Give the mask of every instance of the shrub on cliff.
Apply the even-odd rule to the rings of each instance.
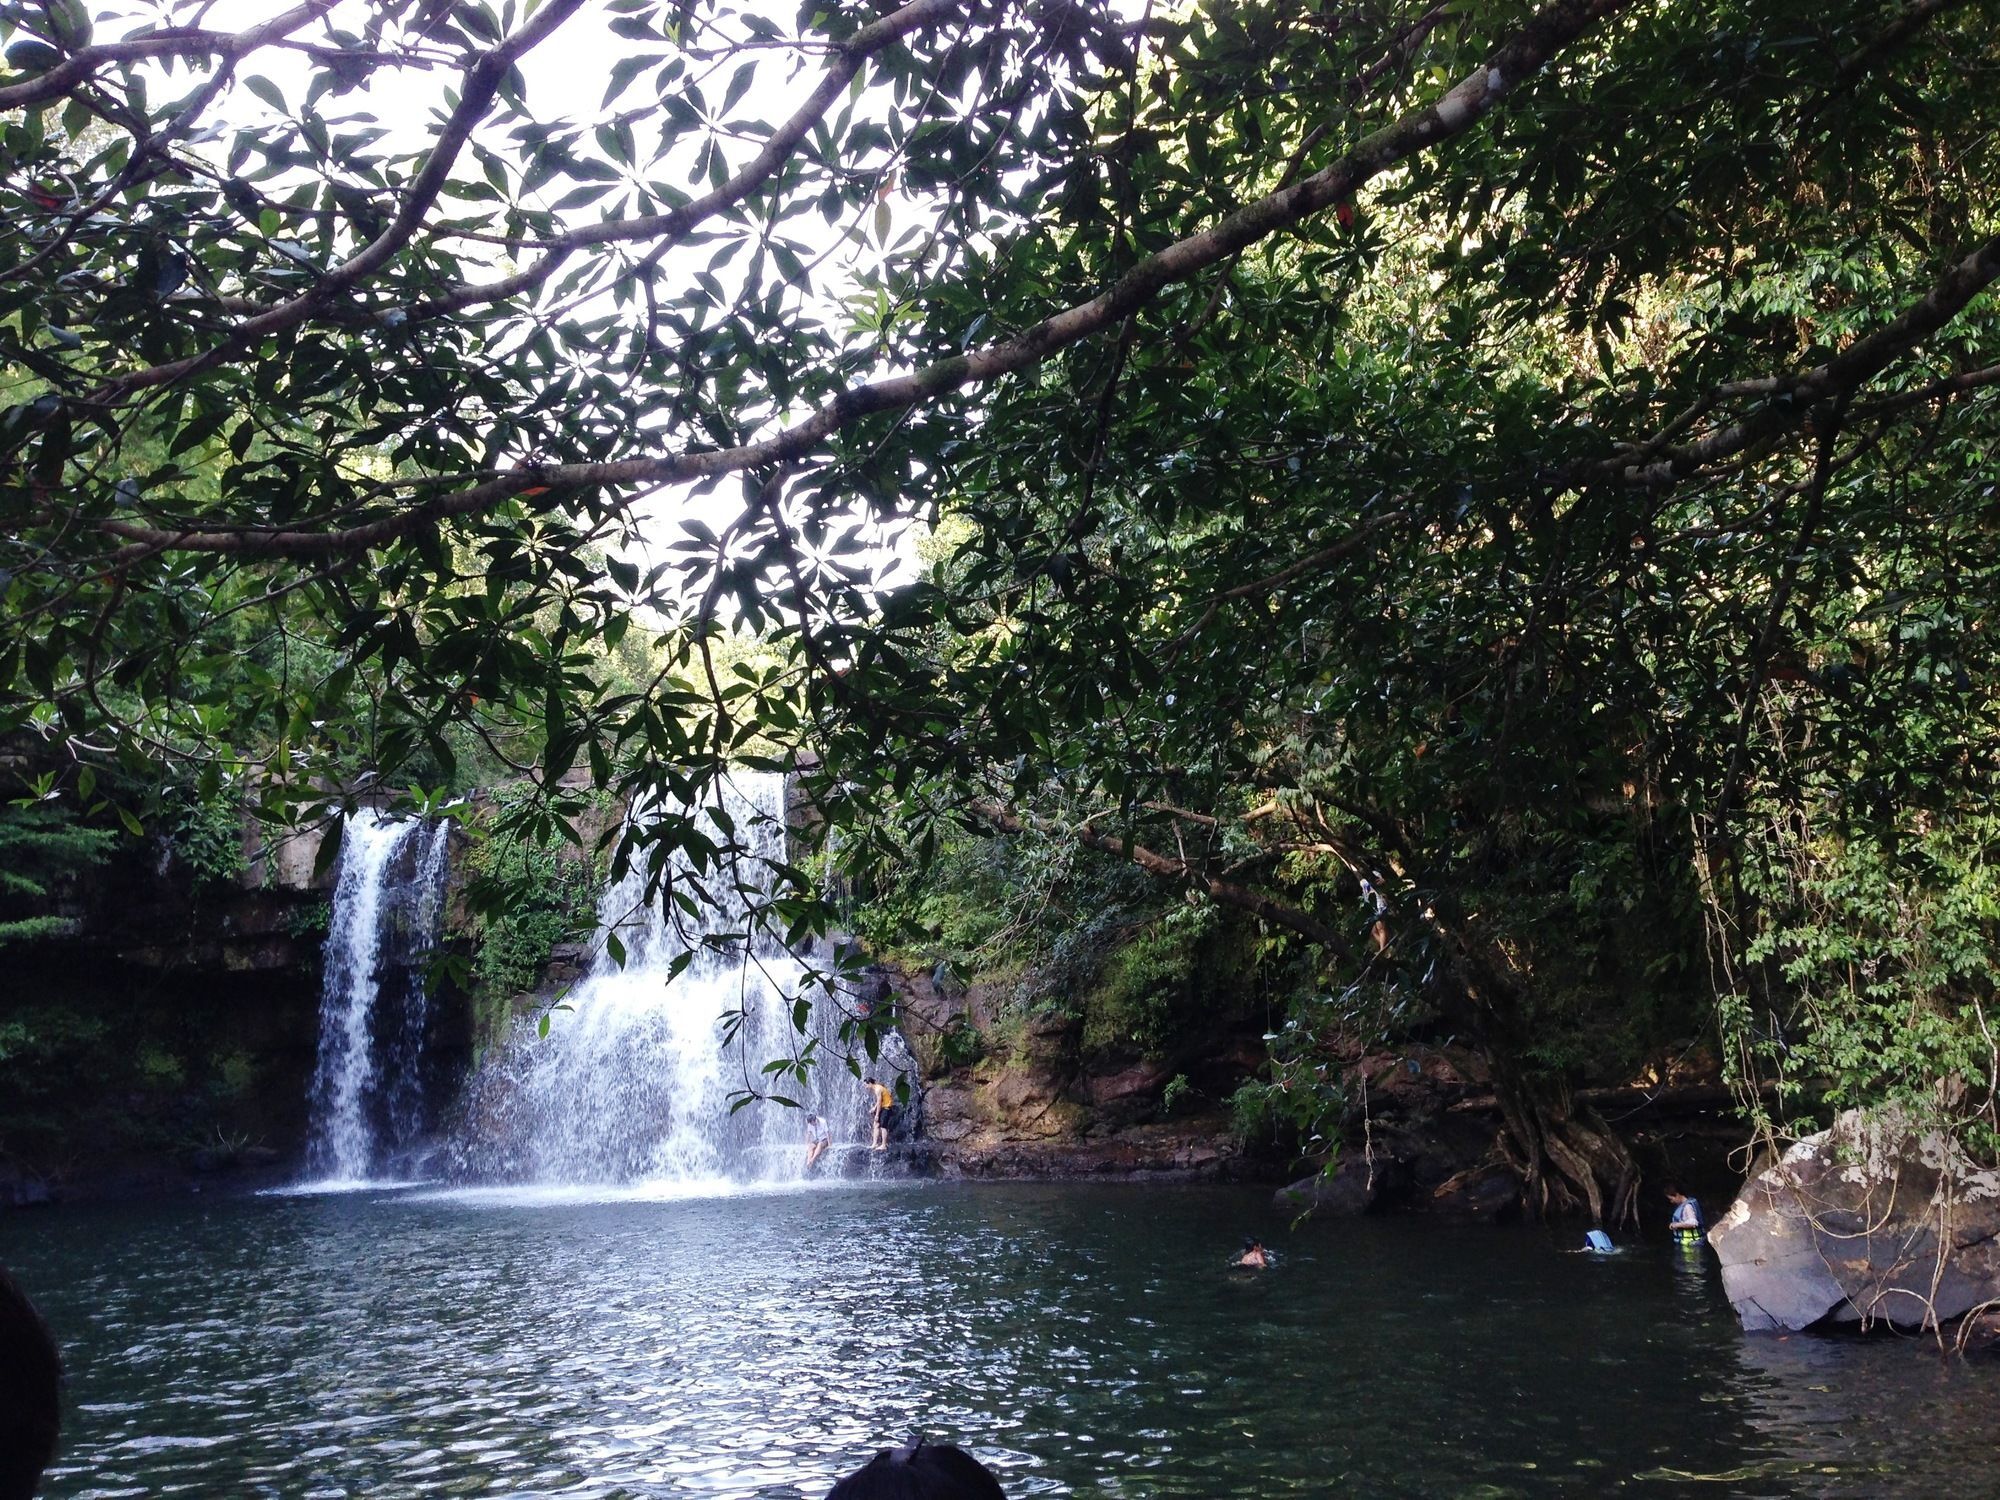
[[[104,863],[116,841],[116,833],[80,824],[66,809],[55,805],[0,806],[0,945],[59,935],[71,928],[73,921],[58,910],[66,886]]]

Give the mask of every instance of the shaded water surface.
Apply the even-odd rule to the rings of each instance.
[[[1991,1496],[2000,1426],[2000,1368],[1953,1365],[1919,1341],[1746,1340],[1735,1330],[1711,1268],[1650,1247],[1597,1263],[1531,1231],[1461,1231],[1396,1220],[1288,1230],[1259,1193],[1217,1189],[926,1186],[807,1191],[683,1201],[540,1199],[521,1194],[358,1194],[46,1213],[0,1220],[0,1257],[15,1267],[69,1348],[72,1413],[51,1495],[379,1496],[502,1495],[812,1497],[874,1448],[920,1430],[968,1442],[1018,1496]],[[1262,1276],[1224,1268],[1237,1234],[1264,1232],[1283,1259]]]

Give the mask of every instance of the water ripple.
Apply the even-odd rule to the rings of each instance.
[[[50,1495],[730,1497],[807,1500],[877,1447],[922,1431],[967,1442],[995,1465],[1014,1497],[1738,1495],[1983,1496],[2000,1416],[2000,1371],[1946,1364],[1912,1342],[1742,1339],[1708,1277],[1644,1252],[1592,1267],[1536,1235],[1377,1222],[1287,1232],[1259,1195],[1217,1190],[1061,1189],[992,1186],[678,1195],[362,1192],[123,1211],[66,1211],[0,1223],[0,1256],[16,1266],[69,1347],[75,1408]],[[1227,1249],[1242,1231],[1286,1242],[1284,1263],[1261,1277],[1226,1269]]]

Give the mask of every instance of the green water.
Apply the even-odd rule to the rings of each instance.
[[[667,1200],[398,1193],[61,1210],[0,1220],[0,1247],[65,1341],[71,1369],[69,1429],[52,1496],[817,1496],[876,1447],[921,1431],[967,1443],[1000,1472],[1009,1496],[1989,1496],[1999,1491],[2000,1368],[1955,1364],[1918,1340],[1745,1339],[1732,1322],[1711,1266],[1654,1245],[1603,1262],[1558,1252],[1570,1237],[1391,1220],[1288,1228],[1261,1193],[1234,1190],[932,1185]],[[1225,1268],[1239,1234],[1269,1237],[1281,1262],[1263,1275]]]

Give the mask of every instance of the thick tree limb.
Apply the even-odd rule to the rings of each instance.
[[[1662,444],[1658,437],[1609,459],[1582,466],[1565,477],[1568,484],[1610,483],[1660,489],[1764,444],[1801,425],[1814,407],[1835,397],[1851,394],[1952,320],[2000,276],[2000,234],[1994,234],[1948,270],[1929,292],[1887,325],[1858,340],[1828,362],[1797,374],[1734,382],[1721,388],[1677,418],[1670,428],[1683,431],[1725,398],[1761,398],[1764,403],[1751,413],[1680,447]]]
[[[448,518],[484,513],[524,491],[672,484],[796,461],[816,451],[827,438],[870,415],[899,410],[1032,368],[1061,350],[1119,324],[1167,288],[1352,196],[1360,186],[1411,157],[1469,132],[1506,94],[1627,0],[1554,0],[1441,97],[1369,135],[1329,166],[1240,210],[1144,259],[1099,296],[1053,315],[1008,338],[908,374],[849,388],[783,432],[733,447],[611,462],[526,467],[373,522],[329,532],[188,532],[107,522],[104,530],[139,545],[118,554],[120,562],[163,549],[273,556],[312,556],[377,546]],[[537,15],[537,26],[564,7],[557,5]]]
[[[23,108],[68,95],[108,65],[166,57],[211,57],[232,61],[279,40],[332,10],[338,0],[310,0],[237,34],[196,29],[164,30],[145,37],[85,47],[45,73],[23,83],[0,88],[0,110]]]
[[[1402,66],[1415,48],[1453,12],[1450,0],[1432,6],[1393,38],[1382,55],[1350,80],[1344,92],[1347,105],[1356,104],[1390,69]],[[1295,181],[1313,151],[1333,129],[1332,121],[1324,121],[1306,134],[1285,164],[1276,186],[1283,189]],[[1208,325],[1220,309],[1237,260],[1234,256],[1224,266],[1211,295],[1200,312],[1178,335],[1183,342]]]

